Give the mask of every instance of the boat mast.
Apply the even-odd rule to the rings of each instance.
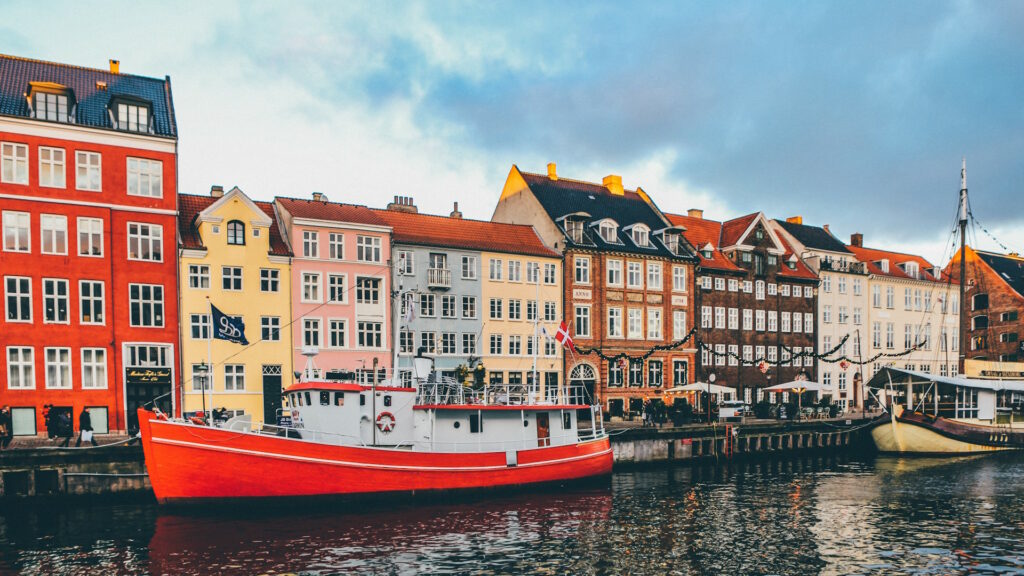
[[[966,287],[966,262],[965,257],[966,235],[966,229],[968,214],[968,193],[966,181],[966,159],[962,158],[961,183],[959,206],[960,259],[959,284],[959,339],[958,362],[958,372],[963,375],[965,368],[965,352],[967,344],[966,339],[967,334],[965,309],[966,309],[965,295]]]

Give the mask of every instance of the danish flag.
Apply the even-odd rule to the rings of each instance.
[[[555,338],[562,346],[574,353],[576,352],[572,337],[569,333],[567,323],[563,320],[560,325]]]

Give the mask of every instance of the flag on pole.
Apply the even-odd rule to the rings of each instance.
[[[213,327],[213,338],[225,340],[244,345],[249,345],[244,333],[245,327],[243,320],[239,317],[235,318],[227,315],[222,312],[215,306],[211,304],[211,311]]]
[[[567,323],[563,320],[560,325],[555,338],[562,346],[568,349],[573,353],[575,353],[575,348],[572,336],[569,334]]]

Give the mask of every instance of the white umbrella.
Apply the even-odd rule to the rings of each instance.
[[[808,380],[795,380],[790,382],[782,383],[772,386],[764,388],[765,391],[772,392],[787,392],[791,391],[797,394],[798,400],[798,418],[802,405],[802,392],[815,392],[820,393],[829,389],[816,382]]]
[[[735,395],[736,389],[734,388],[708,383],[695,382],[687,385],[669,388],[664,392],[669,393],[696,392],[702,392],[714,394],[722,394]]]

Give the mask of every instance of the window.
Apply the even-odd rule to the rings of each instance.
[[[813,313],[804,313],[804,332],[809,334],[813,333],[814,328],[813,327]]]
[[[714,277],[714,289],[717,291],[724,291],[726,288],[726,283],[724,278],[720,277]]]
[[[606,261],[607,275],[607,285],[612,286],[617,286],[621,287],[623,283],[622,276],[622,261],[610,259]]]
[[[538,305],[537,301],[533,300],[529,300],[527,303],[527,321],[533,321],[537,320],[538,316]]]
[[[43,299],[44,323],[69,323],[68,312],[68,280],[60,279],[42,279],[44,301]]]
[[[320,331],[321,323],[320,319],[306,318],[303,321],[303,345],[307,346],[320,347]]]
[[[791,316],[790,312],[781,312],[780,318],[781,322],[781,331],[785,333],[790,332],[791,326]]]
[[[32,322],[32,309],[31,282],[29,277],[19,277],[7,276],[5,282],[6,318],[8,322]]]
[[[30,215],[26,212],[19,212],[3,211],[2,216],[3,224],[4,246],[4,251],[19,252],[30,252]]]
[[[502,336],[499,334],[491,334],[489,340],[489,355],[500,355],[502,352]]]
[[[743,292],[749,294],[753,292],[753,284],[750,280],[745,280],[743,283]]]
[[[361,262],[372,262],[376,263],[381,261],[381,238],[373,236],[363,236],[361,235],[357,237],[357,260]]]
[[[188,266],[188,278],[189,288],[196,289],[208,289],[210,285],[209,265],[197,265],[193,264]]]
[[[162,185],[162,162],[158,161],[128,157],[127,162],[127,178],[128,186],[127,195],[154,197],[159,198],[163,196]]]
[[[774,283],[769,283],[768,286],[768,295],[771,296],[776,296],[777,294],[777,285]]]
[[[35,388],[34,365],[34,357],[33,348],[29,347],[20,347],[16,346],[6,348],[7,356],[7,387],[10,389],[28,389]]]
[[[357,299],[357,304],[368,304],[377,305],[380,301],[380,278],[369,278],[363,277],[357,279],[356,283]]]
[[[402,330],[399,335],[399,354],[412,354],[414,350],[414,335],[412,331],[406,330]]]
[[[739,281],[736,279],[729,279],[727,285],[729,292],[738,292],[739,288]]]
[[[673,291],[684,292],[687,290],[686,279],[686,268],[683,266],[673,266],[672,270],[673,288],[672,286]]]
[[[230,245],[245,245],[245,225],[243,222],[236,220],[228,221],[227,228],[227,243]]]
[[[773,363],[777,362],[778,358],[778,348],[775,346],[771,346],[767,348],[767,360],[769,363]]]
[[[454,333],[446,332],[441,334],[441,348],[440,353],[444,355],[456,355],[456,334]]]
[[[45,187],[63,188],[66,186],[65,179],[65,150],[60,148],[39,147],[39,185]]]
[[[41,239],[41,252],[44,254],[67,255],[67,217],[60,215],[42,214],[40,217]]]
[[[782,284],[784,285],[780,285],[779,290],[781,295],[784,296],[789,296],[790,294],[790,286],[788,285]]]
[[[713,307],[709,306],[702,306],[701,323],[701,328],[713,328]]]
[[[701,287],[706,290],[712,290],[712,278],[708,276],[702,276],[700,280]]]
[[[328,274],[328,301],[334,303],[345,303],[347,299],[346,296],[347,292],[346,287],[346,275]]]
[[[755,331],[765,331],[766,325],[766,318],[764,310],[755,310]]]
[[[80,324],[100,325],[104,324],[104,283],[100,281],[81,280],[79,284],[80,308]]]
[[[715,313],[715,329],[726,329],[726,311],[725,307],[715,307],[714,311]]]
[[[508,320],[522,320],[522,301],[517,299],[510,299],[508,303]]]
[[[441,316],[444,318],[456,318],[457,315],[456,310],[456,297],[453,295],[445,295],[441,297],[442,304],[441,309]]]
[[[591,334],[590,329],[591,331],[590,305],[576,305],[574,309],[574,332],[576,337],[585,338],[589,338]]]
[[[658,308],[648,308],[647,315],[647,338],[651,340],[658,340],[662,339],[662,317],[661,319],[662,310]]]
[[[502,311],[503,303],[502,299],[491,298],[489,304],[489,319],[502,319]]]
[[[629,361],[629,385],[632,386],[639,387],[644,385],[643,378],[643,359],[630,359]]]
[[[558,346],[556,340],[548,338],[544,340],[544,352],[545,356],[553,357],[557,355]]]
[[[778,320],[776,311],[768,311],[768,332],[778,332]]]
[[[226,266],[222,268],[222,290],[238,291],[242,290],[242,267],[230,267]]]
[[[739,352],[738,345],[728,345],[728,366],[738,366],[738,356]]]
[[[344,235],[340,233],[329,233],[329,258],[332,260],[344,260]],[[413,263],[412,254],[407,252],[407,263],[410,268],[410,275],[411,271]]]
[[[462,333],[462,353],[465,355],[475,355],[477,352],[476,339],[476,335],[472,333]]]
[[[686,337],[687,333],[686,318],[686,310],[673,310],[673,340],[680,340]]]
[[[862,311],[860,307],[853,307],[853,321],[854,325],[860,325],[862,322]]]
[[[608,381],[607,385],[610,387],[619,387],[623,386],[623,372],[621,364],[616,360],[613,359],[608,361]]]
[[[633,243],[640,247],[647,247],[650,245],[649,240],[649,229],[644,226],[637,225],[633,227],[631,236]]]
[[[989,305],[989,301],[988,294],[984,293],[981,293],[973,295],[972,300],[972,310],[983,310],[988,309]]]
[[[895,349],[895,336],[894,323],[890,322],[886,324],[886,348],[890,350]]]
[[[742,351],[743,355],[743,359],[745,362],[752,363],[754,359],[754,355],[753,346],[749,345],[744,345]]]
[[[45,386],[49,389],[72,389],[70,352],[70,348],[45,348]]]
[[[150,224],[128,222],[128,256],[130,260],[155,261],[162,261],[162,225]]]
[[[513,282],[521,282],[521,261],[508,260],[508,281]]]
[[[662,264],[659,262],[648,262],[647,267],[647,286],[649,290],[662,290]]]
[[[381,348],[382,344],[382,322],[361,321],[357,323],[358,333],[358,345],[362,348]]]
[[[224,366],[225,372],[225,381],[224,385],[225,391],[245,391],[245,366],[241,364],[227,364]]]
[[[608,337],[622,338],[623,334],[623,329],[622,308],[610,307],[607,311],[607,333]]]
[[[849,320],[848,310],[847,306],[838,306],[838,317],[837,321],[841,324],[846,324]]]
[[[477,304],[476,297],[472,296],[462,296],[462,318],[471,319],[477,317]]]
[[[420,317],[436,317],[436,300],[434,294],[422,294],[420,297]]]
[[[627,310],[627,337],[631,339],[639,339],[643,338],[643,309],[631,308]]]
[[[793,333],[799,333],[803,331],[802,320],[802,314],[798,312],[794,312],[792,316],[792,322],[793,324],[792,329]]]
[[[545,285],[552,285],[556,284],[557,280],[557,268],[555,264],[544,264],[544,276],[543,281]]]
[[[825,323],[831,323],[832,319],[832,309],[831,305],[823,305],[822,310],[822,321]]]
[[[755,296],[756,300],[765,300],[765,281],[758,280],[755,284]]]
[[[87,389],[99,389],[107,387],[106,349],[101,348],[84,348],[81,350],[82,360],[82,388]]]
[[[345,319],[328,319],[328,326],[327,344],[329,348],[345,348],[347,344],[347,324]]]
[[[742,329],[745,331],[749,331],[753,330],[753,310],[749,309],[743,309]]]
[[[143,105],[123,103],[118,103],[117,108],[117,128],[121,130],[140,132],[149,132],[150,120],[148,107]]]
[[[582,243],[583,235],[583,222],[576,220],[571,220],[567,219],[564,223],[566,234],[572,242],[579,244]]]
[[[262,316],[260,320],[261,322],[261,339],[265,341],[271,341],[273,342],[280,341],[280,335],[281,321],[280,317],[274,316]]]
[[[875,284],[872,288],[872,308],[881,308],[881,287]]]
[[[739,329],[739,310],[736,308],[728,308],[728,329],[733,330]]]
[[[599,233],[603,240],[608,243],[618,243],[617,232],[617,225],[608,221],[600,223],[599,228]]]
[[[511,356],[517,356],[522,353],[521,342],[521,336],[517,335],[512,335],[509,337],[508,348],[508,354]]]
[[[688,362],[685,360],[673,360],[673,386],[677,386],[686,385],[688,381]]]
[[[86,191],[101,191],[101,154],[92,152],[76,151],[76,189]]]
[[[1000,318],[1002,322],[1014,322],[1018,320],[1018,311],[1010,311],[1001,313]]]
[[[164,323],[163,314],[163,285],[129,284],[130,310],[130,325],[134,327],[163,327]]]
[[[498,281],[502,280],[502,273],[503,261],[499,259],[489,259],[489,279],[493,281]]]
[[[714,362],[716,366],[725,366],[727,361],[726,345],[722,344],[715,344],[715,358]]]
[[[208,340],[211,336],[211,319],[209,314],[190,314],[190,333],[192,339],[203,340]]]
[[[14,184],[28,184],[28,146],[24,144],[19,144],[4,142],[0,144],[0,182]]]
[[[319,258],[319,252],[318,247],[319,234],[317,231],[309,230],[304,230],[302,235],[303,237],[303,257],[308,258]]]
[[[555,321],[556,315],[556,303],[552,301],[544,301],[544,315],[543,319],[547,322],[551,322]]]
[[[462,279],[476,280],[477,276],[477,259],[473,256],[462,256]]]
[[[279,278],[280,274],[278,269],[260,269],[260,290],[263,292],[278,292],[279,288]]]

